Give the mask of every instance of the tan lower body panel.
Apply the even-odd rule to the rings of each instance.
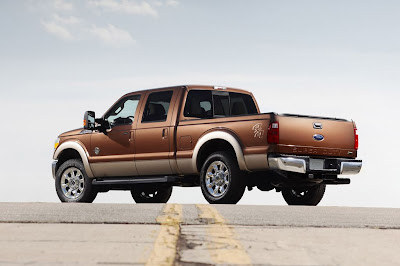
[[[183,159],[178,159],[176,160],[180,175],[181,174],[195,174],[197,171],[196,172],[194,168],[193,170],[192,158],[181,158]]]
[[[148,175],[168,175],[173,174],[171,168],[170,164],[169,159],[159,159],[157,160],[143,160],[135,161],[137,170],[139,174],[139,175],[143,176]]]
[[[96,177],[104,177],[132,176],[161,175],[165,175],[176,174],[175,171],[172,171],[169,159],[158,159],[156,160],[147,160],[129,161],[111,162],[91,163],[90,165]],[[244,156],[246,166],[250,171],[255,170],[263,170],[268,168],[267,154],[252,154]],[[198,172],[193,167],[193,162],[191,158],[176,159],[177,166],[179,170],[179,174],[195,174]]]
[[[247,167],[250,171],[255,170],[264,170],[268,169],[268,163],[267,154],[263,153],[265,154],[258,154],[244,155],[245,161]]]
[[[129,176],[137,176],[138,172],[135,166],[135,162],[133,161],[122,161],[118,162],[111,162],[91,163],[90,165],[92,170],[93,170],[95,177],[108,177]]]

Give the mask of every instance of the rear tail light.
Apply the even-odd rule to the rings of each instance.
[[[267,138],[267,142],[270,144],[279,144],[279,123],[277,122],[273,122],[269,125],[268,129]]]
[[[355,140],[354,145],[354,149],[357,150],[358,150],[359,143],[358,139],[359,139],[358,137],[357,128],[354,128],[354,138]]]

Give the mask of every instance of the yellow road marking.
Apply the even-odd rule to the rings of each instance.
[[[157,238],[155,242],[153,250],[150,256],[147,261],[146,265],[173,265],[175,258],[176,254],[177,242],[179,237],[180,229],[180,224],[182,220],[182,206],[177,204],[167,204],[163,210],[163,214],[157,217],[157,222],[161,223],[161,228]]]
[[[206,244],[212,259],[215,264],[251,264],[251,260],[241,244],[235,237],[234,229],[228,226],[224,218],[215,208],[210,205],[196,205],[201,212],[198,217],[200,218],[206,219],[210,221],[210,223],[207,227],[206,231],[211,240]]]

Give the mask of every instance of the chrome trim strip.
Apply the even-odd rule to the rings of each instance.
[[[89,157],[87,153],[84,149],[77,141],[71,141],[73,140],[62,143],[58,148],[57,148],[53,156],[53,160],[58,160],[58,158],[62,151],[66,149],[73,149],[77,151],[79,153],[85,168],[86,173],[88,177],[93,178],[94,176],[90,167],[89,160],[88,162],[88,157]]]
[[[277,169],[285,171],[301,173],[306,173],[306,160],[304,159],[289,157],[271,157],[269,158],[268,159],[269,167],[272,169]]]
[[[246,165],[242,149],[238,141],[230,134],[226,132],[222,131],[213,131],[201,137],[198,141],[194,149],[192,160],[192,165],[194,173],[198,173],[197,166],[197,159],[198,153],[201,147],[207,142],[214,139],[221,139],[227,141],[231,144],[234,149],[239,166],[240,169],[244,171],[249,171]]]
[[[360,171],[362,166],[362,162],[341,162],[340,173],[340,174],[347,175],[351,175],[358,174]]]
[[[56,160],[52,162],[52,173],[53,179],[56,179],[56,168],[58,161],[59,160]]]

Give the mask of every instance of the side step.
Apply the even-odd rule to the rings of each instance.
[[[140,184],[159,183],[176,183],[179,177],[175,176],[171,176],[155,177],[148,176],[150,177],[115,177],[99,178],[93,179],[92,184],[95,185],[129,185]]]
[[[323,183],[331,185],[350,184],[350,179],[346,178],[340,179],[342,178],[338,178],[336,179],[328,179],[323,181]]]

